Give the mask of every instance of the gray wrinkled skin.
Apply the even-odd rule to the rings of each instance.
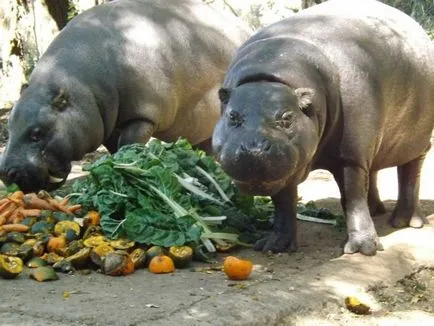
[[[213,134],[213,150],[225,171],[234,178],[236,184],[244,191],[253,194],[271,195],[275,205],[274,230],[268,238],[259,241],[255,246],[258,250],[278,252],[297,249],[296,218],[297,186],[314,169],[327,169],[333,174],[341,193],[341,201],[346,218],[348,236],[343,252],[371,255],[382,249],[371,216],[385,211],[379,197],[376,182],[377,170],[397,165],[399,185],[398,201],[390,221],[393,226],[423,227],[424,219],[418,210],[420,169],[430,144],[430,138],[434,123],[434,57],[432,44],[425,32],[416,22],[401,12],[374,0],[332,0],[301,12],[285,20],[266,27],[250,38],[239,50],[230,67],[219,95],[222,103],[222,114]]]
[[[209,141],[220,113],[217,91],[221,84],[230,61],[236,50],[251,34],[235,18],[216,11],[199,0],[119,0],[92,8],[74,18],[53,41],[36,66],[29,81],[29,85],[13,108],[9,120],[9,141],[0,165],[0,178],[7,184],[15,182],[25,191],[33,191],[44,188],[50,190],[60,187],[70,171],[72,159],[77,161],[103,143],[112,153],[125,144],[137,142],[147,142],[151,136],[167,141],[173,141],[182,136],[197,144]]]

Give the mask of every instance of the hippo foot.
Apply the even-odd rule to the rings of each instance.
[[[291,251],[297,251],[297,246],[296,241],[289,237],[288,234],[277,233],[273,232],[268,237],[261,239],[256,242],[254,246],[254,250],[265,252],[272,251],[270,252],[277,253],[284,252],[289,249]]]
[[[429,223],[425,217],[417,215],[409,217],[396,214],[393,214],[390,220],[389,219],[389,224],[396,228],[401,228],[409,226],[415,228],[422,228],[425,223]]]
[[[370,256],[375,255],[377,251],[382,251],[383,247],[375,231],[372,233],[365,233],[349,234],[348,239],[344,246],[344,254],[351,254],[359,252],[365,255]]]

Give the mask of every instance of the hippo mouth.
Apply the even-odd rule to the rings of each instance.
[[[233,182],[242,192],[247,194],[254,195],[273,196],[283,188],[286,184],[286,179],[282,179],[269,181],[243,181],[234,179]]]
[[[66,176],[64,177],[58,177],[50,174],[48,177],[48,183],[50,184],[57,185],[62,183],[66,180]]]

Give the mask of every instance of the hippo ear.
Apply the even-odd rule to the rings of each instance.
[[[220,100],[223,104],[227,104],[229,101],[230,96],[231,92],[231,89],[227,88],[220,88],[218,92],[219,98]]]
[[[29,85],[27,84],[29,83],[23,83],[21,86],[20,91],[20,95],[27,89]]]
[[[68,96],[65,90],[66,89],[60,89],[58,94],[53,100],[51,104],[53,108],[61,111],[65,109],[69,104],[69,101]]]
[[[299,88],[295,90],[298,99],[298,103],[301,110],[304,111],[309,108],[312,104],[315,93],[313,89],[309,88]]]

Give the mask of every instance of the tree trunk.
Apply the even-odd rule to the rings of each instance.
[[[44,0],[47,6],[49,12],[51,16],[54,20],[55,21],[58,28],[60,31],[67,24],[68,18],[68,12],[70,4],[70,0]]]
[[[303,9],[313,6],[313,5],[321,3],[325,1],[326,0],[302,0],[301,4],[301,8]]]

